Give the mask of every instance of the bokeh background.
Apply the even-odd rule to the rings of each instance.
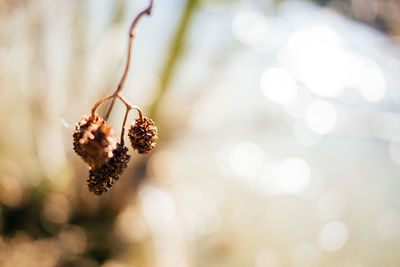
[[[393,267],[400,266],[400,59],[400,2],[396,0],[326,0],[322,1],[232,0],[155,0],[152,16],[143,18],[139,24],[134,44],[133,63],[124,93],[131,102],[138,105],[157,122],[160,134],[159,146],[148,156],[139,155],[131,149],[132,158],[128,169],[111,191],[100,197],[89,195],[86,184],[88,168],[72,150],[72,135],[75,125],[99,99],[115,90],[124,67],[130,23],[136,14],[148,4],[146,0],[0,0],[0,266],[97,266],[112,267],[133,266],[156,267],[212,266],[225,267],[312,267]],[[119,134],[125,108],[118,103],[109,121]]]

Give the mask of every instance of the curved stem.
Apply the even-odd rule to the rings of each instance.
[[[120,143],[123,145],[124,145],[124,141],[125,127],[129,112],[133,109],[137,110],[139,114],[140,120],[143,121],[143,114],[141,110],[138,106],[130,104],[119,92],[117,95],[117,96],[126,106],[126,111],[123,122],[122,126],[121,135],[121,139]]]
[[[123,147],[124,145],[124,141],[125,127],[129,112],[130,112],[131,108],[127,106],[126,108],[126,112],[124,118],[122,126],[120,141],[120,143]]]
[[[143,121],[143,114],[141,110],[138,106],[130,104],[121,94],[118,94],[117,97],[125,104],[127,108],[132,109],[134,109],[138,111],[139,115],[141,121]]]
[[[99,106],[105,102],[112,98],[115,99],[116,96],[113,94],[114,95],[110,95],[98,101],[93,107],[91,111],[92,118],[93,117],[95,116],[95,113]],[[105,120],[106,122],[106,119]]]
[[[125,84],[125,83],[128,73],[130,67],[132,48],[133,41],[135,36],[134,32],[137,24],[141,18],[145,15],[151,15],[152,10],[153,6],[153,0],[150,0],[150,2],[146,9],[145,9],[138,14],[133,21],[130,27],[129,36],[128,52],[126,64],[125,69],[118,86],[116,90],[113,95],[115,96],[120,92],[121,92]],[[104,119],[107,120],[113,108],[116,99],[114,98],[111,103],[106,114]]]

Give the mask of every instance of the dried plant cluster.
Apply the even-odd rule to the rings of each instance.
[[[149,6],[139,14],[134,20],[130,28],[128,52],[127,61],[124,73],[118,86],[114,93],[98,101],[93,107],[90,115],[84,117],[77,123],[76,128],[73,134],[73,147],[75,152],[81,157],[83,161],[89,165],[89,176],[87,180],[88,188],[91,193],[96,195],[100,195],[108,191],[119,178],[126,168],[131,157],[128,153],[128,149],[124,144],[125,127],[130,110],[137,110],[139,115],[130,126],[129,133],[129,137],[132,147],[141,154],[150,152],[155,148],[158,137],[157,129],[154,123],[150,118],[144,117],[142,111],[138,106],[130,104],[121,94],[129,69],[132,44],[134,37],[134,29],[140,18],[144,15],[150,15],[154,1],[151,0]],[[126,107],[125,115],[122,126],[121,133],[120,142],[117,141],[111,126],[107,125],[107,120],[113,108],[116,98],[124,103]],[[110,100],[112,101],[104,118],[100,117],[96,112],[99,106]]]

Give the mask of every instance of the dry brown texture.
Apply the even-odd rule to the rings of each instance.
[[[106,164],[109,159],[113,157],[113,152],[116,148],[117,143],[111,127],[106,125],[106,123],[103,119],[96,115],[94,117],[90,115],[82,118],[80,122],[76,125],[76,129],[73,134],[73,144],[74,150],[90,167],[92,169],[100,168],[102,165]]]
[[[117,148],[114,152],[114,156],[105,164],[102,167],[95,169],[89,171],[89,177],[87,181],[89,190],[92,194],[99,195],[103,193],[108,191],[117,180],[119,180],[119,175],[121,175],[127,167],[128,163],[130,159],[130,155],[127,154],[128,148],[118,143]]]
[[[158,135],[157,128],[152,120],[144,116],[143,120],[140,119],[136,119],[134,124],[132,124],[129,130],[129,137],[133,148],[137,150],[141,154],[148,153],[154,149],[156,145],[158,139]]]

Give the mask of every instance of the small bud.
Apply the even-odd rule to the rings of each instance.
[[[76,129],[73,134],[73,144],[74,150],[90,167],[92,169],[98,168],[105,164],[109,159],[113,157],[113,152],[116,148],[117,143],[111,126],[107,126],[105,121],[97,115],[94,118],[90,115],[82,118],[80,122],[76,125]]]
[[[128,148],[120,144],[117,144],[117,148],[114,151],[114,156],[105,164],[99,168],[93,169],[89,171],[89,177],[87,181],[89,191],[93,194],[98,195],[108,191],[117,180],[119,180],[119,175],[121,175],[127,167],[129,161],[131,156],[127,154]]]
[[[132,146],[135,149],[141,154],[148,153],[155,148],[158,139],[157,132],[157,128],[152,120],[144,116],[143,120],[140,119],[136,119],[134,124],[131,125],[128,136],[129,136]]]

